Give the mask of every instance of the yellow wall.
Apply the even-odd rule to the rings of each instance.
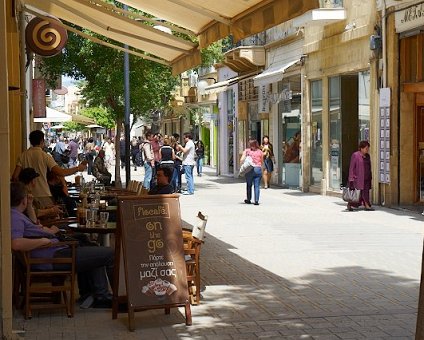
[[[7,5],[7,56],[8,78],[9,86],[20,88],[20,51],[18,25],[18,17],[12,17],[11,13],[13,12],[11,6],[12,1],[6,1]],[[10,171],[13,171],[17,157],[22,151],[22,140],[21,136],[23,132],[21,121],[21,101],[23,97],[21,90],[15,90],[13,91],[9,91],[9,121],[10,127],[9,131],[10,151]]]

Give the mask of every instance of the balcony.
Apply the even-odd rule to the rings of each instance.
[[[238,73],[243,73],[258,69],[258,67],[263,67],[265,64],[265,51],[264,46],[266,42],[266,35],[264,31],[263,33],[256,34],[240,41],[235,44],[231,43],[222,51],[225,52],[223,64],[224,64],[233,70]]]

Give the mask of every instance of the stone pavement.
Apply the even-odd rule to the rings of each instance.
[[[202,282],[205,288],[201,305],[192,307],[193,325],[185,327],[183,309],[174,309],[169,316],[159,310],[136,313],[136,332],[129,332],[127,328],[127,314],[120,314],[118,320],[112,320],[110,310],[76,309],[75,318],[69,319],[60,312],[41,312],[28,321],[23,320],[20,312],[15,312],[14,329],[26,331],[22,336],[29,339],[261,339],[413,339],[415,330],[424,228],[423,223],[424,217],[415,212],[378,207],[372,212],[363,211],[347,212],[341,199],[277,188],[261,190],[260,206],[244,205],[245,183],[240,179],[213,176],[211,169],[202,177],[195,177],[196,191],[194,196],[180,196],[182,218],[188,223],[194,223],[198,210],[208,215],[207,234],[201,257]],[[142,179],[142,172],[132,172],[132,179]]]

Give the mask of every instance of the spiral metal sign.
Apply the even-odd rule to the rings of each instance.
[[[27,25],[25,33],[27,46],[30,50],[39,55],[46,57],[50,57],[56,55],[61,52],[61,51],[66,44],[68,38],[66,29],[54,22],[35,17]]]

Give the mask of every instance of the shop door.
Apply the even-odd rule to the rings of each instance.
[[[418,157],[417,162],[417,191],[418,195],[417,200],[423,202],[424,202],[424,106],[417,106],[417,125],[416,123],[417,129],[416,133],[417,135],[417,153]]]
[[[358,95],[358,75],[346,75],[344,76],[329,78],[329,85],[330,105],[329,109],[330,115],[330,124],[329,128],[330,134],[330,150],[329,187],[333,190],[339,190],[341,185],[346,183],[348,175],[351,154],[358,149],[359,132]]]

